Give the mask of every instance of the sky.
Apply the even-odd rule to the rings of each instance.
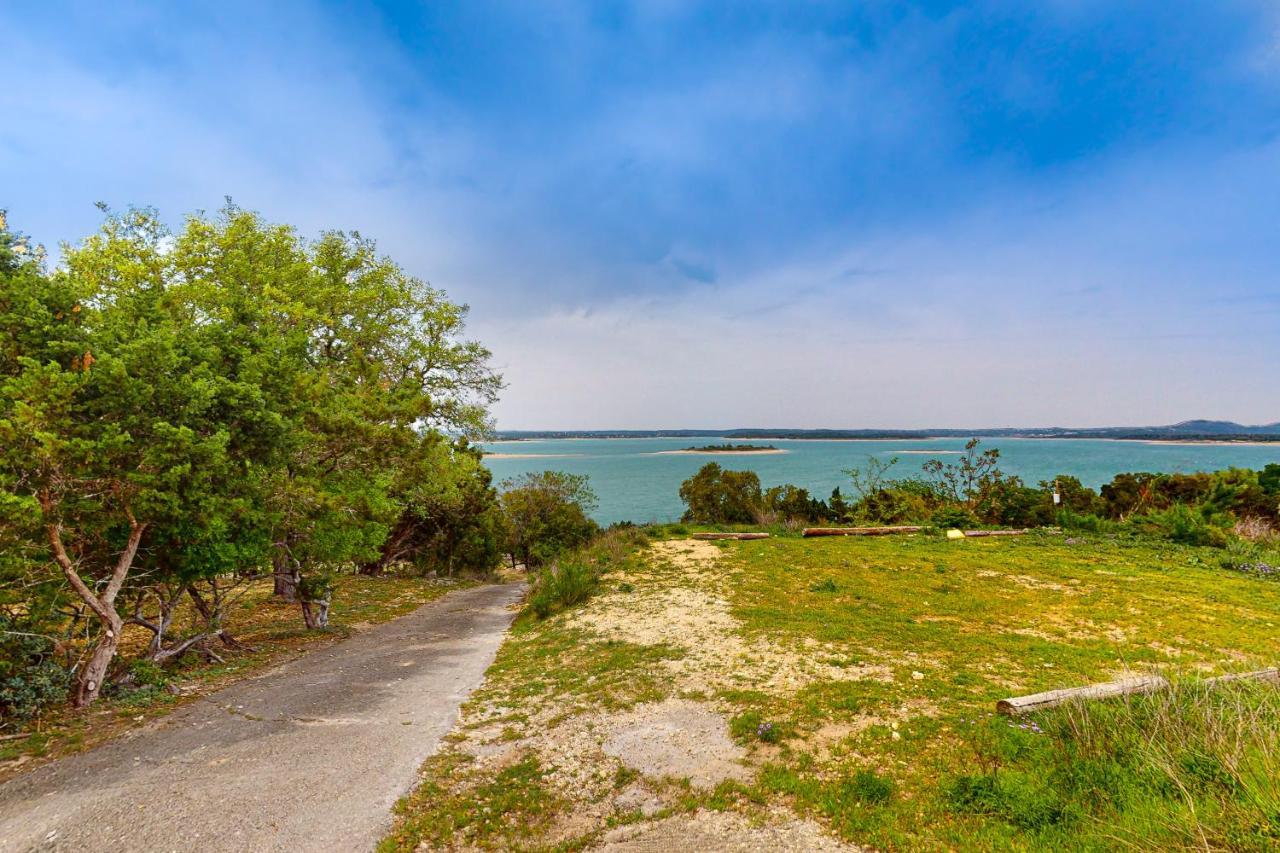
[[[60,3],[0,3],[0,200],[13,226],[50,247],[84,238],[102,221],[95,204],[153,206],[175,226],[191,211],[217,211],[226,197],[311,236],[328,227],[361,231],[409,271],[471,306],[469,334],[487,344],[507,385],[493,413],[500,429],[1141,425],[1211,417],[1258,424],[1280,419],[1280,0],[970,2],[485,2]]]

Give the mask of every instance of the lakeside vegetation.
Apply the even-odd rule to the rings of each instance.
[[[1261,470],[1237,468],[1194,474],[1121,473],[1095,492],[1067,473],[1031,486],[999,469],[1000,451],[982,448],[975,437],[955,461],[929,460],[915,473],[900,472],[899,460],[870,457],[864,467],[848,470],[849,496],[837,487],[825,501],[811,495],[806,488],[786,484],[763,488],[758,476],[752,471],[730,471],[710,462],[680,486],[680,496],[686,507],[684,521],[717,524],[791,525],[824,524],[919,525],[943,529],[984,526],[1017,528],[1058,527],[1062,529],[1152,536],[1186,544],[1210,545],[1225,549],[1237,568],[1265,573],[1277,570],[1263,557],[1280,539],[1280,464],[1270,463]]]
[[[684,449],[684,452],[703,453],[739,453],[762,452],[778,452],[778,448],[772,445],[734,444],[710,444],[701,446],[693,446]]]

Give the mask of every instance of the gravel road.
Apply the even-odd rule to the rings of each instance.
[[[49,764],[0,786],[0,851],[55,850],[168,851],[370,851],[390,826],[392,804],[413,785],[418,767],[451,728],[462,700],[480,683],[510,623],[522,584],[482,586],[451,593],[416,612],[227,688],[95,750]]]

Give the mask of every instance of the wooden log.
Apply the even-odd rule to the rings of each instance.
[[[1015,529],[1013,530],[967,530],[963,531],[964,536],[972,538],[983,537],[1021,536],[1031,532],[1027,529]]]
[[[1139,676],[1081,687],[1053,690],[1026,696],[1003,699],[997,702],[997,711],[1005,715],[1014,716],[1057,706],[1071,701],[1108,698],[1125,695],[1151,693],[1167,688],[1170,682],[1160,676]]]
[[[1253,680],[1266,681],[1280,686],[1280,668],[1270,668],[1251,672],[1228,674],[1205,679],[1206,684],[1214,685],[1246,680]]]
[[[831,536],[872,536],[917,533],[924,529],[920,526],[887,526],[883,527],[817,528],[804,528],[802,535],[806,537]]]
[[[696,533],[692,534],[692,538],[696,540],[751,540],[766,539],[770,537],[770,534],[761,532],[746,532],[742,533]]]

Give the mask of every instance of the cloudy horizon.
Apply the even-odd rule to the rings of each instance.
[[[54,3],[0,9],[0,106],[0,202],[14,227],[49,247],[89,235],[101,220],[93,203],[154,206],[175,226],[187,212],[218,209],[226,197],[311,236],[328,227],[361,231],[408,270],[472,306],[470,333],[489,347],[508,384],[494,412],[500,430],[765,427],[896,428],[1156,425],[1203,417],[1252,424],[1280,421],[1280,138],[1280,8],[1273,2],[1059,3],[1017,3],[718,4],[316,3],[104,6]]]

